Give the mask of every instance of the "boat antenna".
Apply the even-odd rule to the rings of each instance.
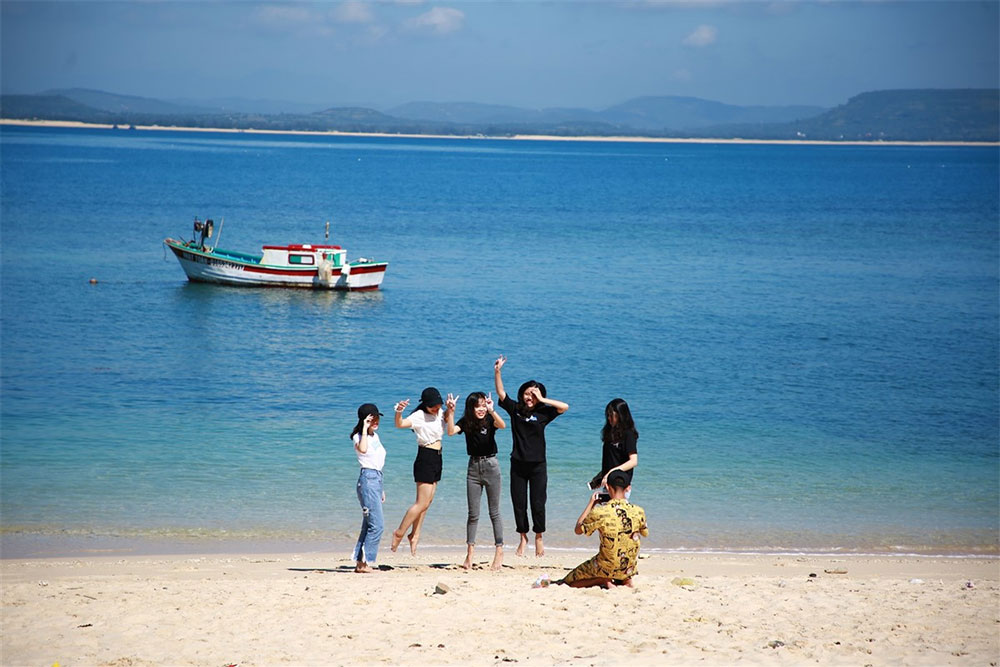
[[[327,221],[325,227],[325,239],[329,240],[330,223],[331,222]]]
[[[220,219],[220,226],[218,234],[216,235],[215,248],[219,248],[219,242],[221,238],[222,231],[224,223],[224,217]]]

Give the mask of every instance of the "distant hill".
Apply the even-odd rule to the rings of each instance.
[[[399,123],[400,119],[382,113],[372,109],[357,107],[338,107],[327,109],[311,114],[313,117],[327,120],[333,123],[349,122],[354,123],[367,123],[373,125],[387,125],[395,123]]]
[[[468,102],[442,103],[434,102],[413,102],[385,110],[389,114],[401,118],[436,122],[479,125],[486,124],[549,124],[569,121],[604,122],[599,113],[584,109],[563,108],[543,109],[528,109],[510,106],[483,104]]]
[[[0,100],[0,117],[5,118],[35,120],[61,120],[103,123],[108,122],[106,115],[99,110],[80,103],[61,95],[1,95]]]
[[[1000,138],[1000,89],[930,89],[926,90],[899,90],[868,92],[853,97],[845,104],[817,116],[783,124],[722,126],[703,129],[702,134],[724,137],[833,140],[892,141],[960,141],[997,142]]]
[[[83,122],[213,128],[366,132],[417,134],[507,136],[518,134],[535,134],[565,136],[635,136],[708,138],[930,141],[1000,141],[1000,90],[902,90],[867,92],[851,98],[846,104],[827,111],[817,107],[742,107],[693,98],[663,96],[638,98],[599,112],[572,108],[531,110],[499,105],[421,102],[398,106],[384,113],[365,107],[334,107],[315,112],[262,113],[179,104],[85,89],[70,89],[37,95],[0,95],[0,117],[14,119],[74,120]]]
[[[691,97],[660,96],[636,98],[601,112],[602,119],[608,122],[645,130],[689,130],[717,125],[751,123],[777,123],[812,117],[822,113],[828,109],[816,106],[739,106]]]
[[[237,97],[228,97],[224,98],[196,99],[183,98],[173,99],[167,101],[181,106],[198,107],[206,107],[224,113],[273,114],[306,114],[316,112],[325,106],[320,104],[311,104],[265,99],[252,99]]]
[[[853,97],[845,104],[817,117],[799,123],[802,133],[816,137],[832,138],[917,140],[921,137],[936,136],[958,141],[997,141],[1000,134],[1000,91],[993,89],[958,89],[954,90],[902,90],[869,92]]]
[[[573,108],[527,109],[509,106],[480,104],[467,102],[451,103],[415,102],[391,108],[386,112],[400,118],[466,124],[524,124],[547,125],[571,122],[596,123],[633,130],[650,130],[661,132],[668,130],[685,130],[727,124],[764,122],[777,123],[815,116],[827,110],[823,107],[811,106],[759,106],[743,107],[690,97],[661,96],[636,98],[601,111]]]
[[[220,113],[221,109],[195,105],[180,105],[155,99],[111,93],[97,90],[78,88],[70,89],[56,89],[45,91],[41,95],[56,96],[62,96],[84,105],[103,111],[114,113],[137,113],[170,115],[187,114]]]

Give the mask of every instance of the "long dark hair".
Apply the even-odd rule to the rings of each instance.
[[[467,431],[472,428],[481,427],[486,424],[489,419],[488,413],[481,420],[476,417],[475,410],[478,406],[479,401],[486,399],[486,395],[481,392],[472,392],[466,397],[464,412],[457,424],[462,427],[463,431]]]
[[[622,398],[615,398],[608,403],[605,411],[606,421],[601,433],[603,443],[610,443],[621,442],[626,432],[632,432],[638,438],[638,434],[628,405]],[[617,416],[617,423],[612,425],[610,419],[612,412]]]
[[[534,408],[530,410],[524,405],[524,395],[526,390],[531,387],[537,387],[543,397],[547,397],[545,385],[534,380],[530,380],[523,383],[520,387],[518,391],[517,411],[523,415],[529,414]]]

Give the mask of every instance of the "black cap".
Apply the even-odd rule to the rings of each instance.
[[[358,411],[358,418],[363,419],[367,416],[382,416],[382,414],[378,409],[376,405],[371,403],[366,403],[359,406]]]
[[[615,470],[607,475],[607,484],[611,487],[620,489],[624,489],[628,487],[629,483],[627,475],[622,470]]]
[[[440,392],[434,387],[426,387],[421,394],[420,403],[416,409],[422,410],[427,407],[435,405],[441,405],[443,402]]]

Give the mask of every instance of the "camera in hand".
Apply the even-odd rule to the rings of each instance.
[[[602,493],[597,496],[597,503],[605,503],[609,502],[611,498],[610,494]]]

